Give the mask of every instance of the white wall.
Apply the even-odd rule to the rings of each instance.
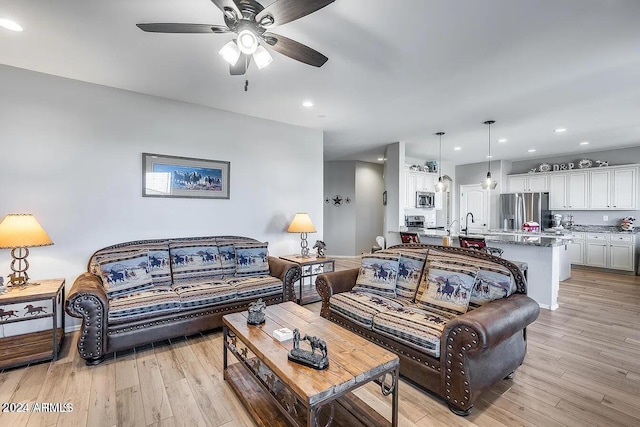
[[[29,274],[34,278],[65,277],[68,290],[76,276],[85,271],[88,259],[95,250],[110,244],[139,239],[227,234],[247,236],[269,242],[271,255],[280,255],[299,252],[299,235],[284,232],[297,211],[307,211],[319,232],[313,236],[322,239],[323,233],[323,139],[322,132],[169,100],[71,80],[0,65],[0,219],[7,213],[33,213],[54,241],[54,246],[31,249]],[[145,198],[141,196],[141,152],[230,161],[230,200],[212,200]],[[11,259],[9,250],[0,250],[0,274],[7,276]]]
[[[355,161],[333,161],[324,163],[324,196],[329,199],[329,203],[325,203],[324,208],[325,237],[324,241],[327,246],[326,254],[330,255],[345,256],[352,256],[356,254],[355,240],[356,218],[355,190],[356,186]],[[339,206],[333,203],[333,199],[338,196],[343,200]],[[351,204],[344,201],[347,197],[351,199]]]
[[[383,166],[379,164],[364,162],[356,162],[356,178],[355,182],[356,186],[356,205],[355,254],[368,253],[375,243],[376,236],[383,235],[383,225],[384,207],[382,203],[382,194],[384,190]]]

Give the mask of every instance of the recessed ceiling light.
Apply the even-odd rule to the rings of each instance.
[[[489,159],[493,157],[492,155],[487,155],[486,158],[490,158]]]
[[[303,106],[308,108],[313,106],[314,105],[313,102],[309,101],[304,101],[302,102],[302,106]]]
[[[564,132],[568,129],[565,128],[558,128],[554,130],[555,133],[559,133]]]
[[[9,30],[19,32],[23,31],[23,28],[18,24],[14,21],[7,19],[0,19],[0,27],[2,27]]]
[[[507,142],[507,139],[505,138],[501,138],[503,139],[498,139],[498,141],[496,142],[503,143]]]
[[[528,152],[531,153],[536,152],[536,149],[528,149]]]
[[[384,158],[382,157],[380,157],[376,160],[380,161],[384,161]]]
[[[460,151],[461,149],[461,147],[454,147],[454,151]]]
[[[583,145],[587,145],[590,143],[587,141],[582,141],[584,142],[580,142],[579,145],[585,146]]]

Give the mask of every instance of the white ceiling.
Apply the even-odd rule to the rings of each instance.
[[[179,22],[224,24],[221,11],[208,0],[0,0],[0,17],[11,17],[24,27],[22,34],[0,29],[0,63],[21,68],[212,107],[325,131],[325,160],[357,159],[375,161],[389,142],[406,141],[408,157],[438,158],[438,139],[433,133],[444,130],[442,158],[454,164],[486,162],[488,135],[484,120],[497,120],[492,129],[492,159],[517,160],[640,145],[640,0],[339,0],[315,13],[271,30],[305,44],[330,57],[321,69],[305,65],[272,51],[274,62],[262,71],[252,65],[247,74],[250,89],[244,93],[244,77],[232,76],[217,52],[233,35],[229,34],[155,34],[142,32],[134,24],[149,22]],[[303,109],[300,103],[309,98],[316,106]],[[561,135],[552,131],[560,126],[569,130]],[[582,140],[591,142],[586,148],[578,145]],[[495,142],[504,136],[508,143]]]

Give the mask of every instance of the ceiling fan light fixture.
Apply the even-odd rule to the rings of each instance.
[[[273,60],[272,56],[269,53],[263,46],[258,46],[253,54],[253,58],[258,69],[262,69],[269,65]]]
[[[249,55],[253,54],[256,50],[258,46],[258,40],[256,35],[251,31],[246,29],[239,32],[237,42],[239,48],[242,53]]]
[[[235,66],[238,61],[240,57],[241,53],[240,49],[236,43],[232,40],[225,44],[221,49],[219,53],[226,62],[233,66]]]
[[[264,27],[268,27],[274,24],[275,20],[274,20],[273,16],[269,15],[265,15],[259,22],[259,26],[260,25]]]

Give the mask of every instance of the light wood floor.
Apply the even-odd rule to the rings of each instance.
[[[640,278],[630,275],[574,268],[571,280],[561,283],[558,311],[542,310],[539,318],[528,330],[528,353],[524,363],[516,372],[515,379],[502,381],[482,397],[469,417],[463,418],[453,415],[439,399],[404,382],[400,384],[400,426],[531,426],[640,425]],[[74,411],[67,413],[0,413],[0,426],[170,426],[175,425],[254,426],[251,420],[222,378],[222,333],[216,331],[208,334],[187,337],[138,348],[131,352],[118,354],[96,367],[86,367],[75,349],[77,334],[67,336],[61,360],[6,371],[0,374],[0,402],[72,402]],[[358,390],[358,395],[387,416],[390,412],[390,400],[381,396],[378,387],[371,385]],[[358,263],[341,259],[337,264],[338,269]],[[319,302],[305,307],[319,312]]]

